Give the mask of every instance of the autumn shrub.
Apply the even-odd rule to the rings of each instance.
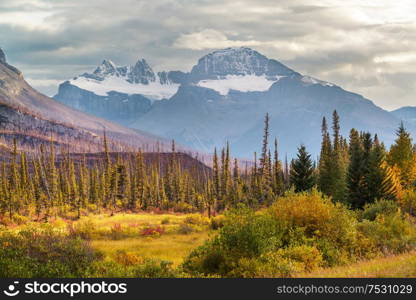
[[[279,198],[267,211],[275,218],[285,222],[290,232],[298,232],[298,237],[289,239],[286,244],[312,244],[316,246],[322,254],[325,265],[330,266],[347,263],[352,260],[356,260],[355,255],[358,244],[357,219],[355,213],[339,203],[335,203],[329,198],[316,191],[312,191],[307,193],[291,193],[284,197]],[[299,234],[299,229],[303,232]],[[301,239],[301,241],[296,240]]]
[[[386,214],[378,214],[374,221],[364,220],[359,224],[358,228],[363,235],[370,240],[374,248],[376,248],[381,254],[394,254],[403,252],[412,249],[416,246],[416,229],[407,215],[403,215],[399,210],[394,213]]]
[[[165,229],[161,226],[157,225],[158,226],[147,226],[142,229],[140,233],[142,235],[140,236],[149,237],[156,237],[160,236],[165,233]]]
[[[288,228],[303,228],[306,237],[313,238],[325,238],[343,246],[354,242],[354,238],[356,233],[355,226],[357,222],[354,213],[339,203],[333,203],[329,197],[327,197],[316,191],[306,193],[291,193],[284,197],[279,198],[267,211],[275,218],[285,222]]]
[[[384,246],[388,249],[398,249],[412,246],[412,237],[413,227],[402,219],[387,218],[383,223],[379,217],[376,221],[365,220],[361,223],[356,212],[347,209],[344,205],[332,202],[329,198],[316,191],[305,193],[290,193],[283,197],[278,198],[269,208],[257,212],[245,207],[232,210],[225,215],[223,227],[218,230],[218,234],[196,249],[188,256],[183,265],[184,269],[192,274],[211,275],[216,275],[228,277],[289,277],[298,272],[308,272],[320,266],[325,267],[350,263],[358,260],[376,256],[381,253],[383,245],[377,245],[381,240],[390,239]],[[397,230],[401,230],[401,235],[396,234]],[[391,237],[396,235],[396,239]]]
[[[77,223],[72,222],[67,225],[68,234],[74,237],[80,237],[81,239],[90,240],[96,237],[96,232],[97,230],[96,225],[90,220],[88,219],[84,221],[75,222]]]
[[[30,222],[30,219],[26,216],[25,216],[18,214],[14,214],[11,219],[14,224],[18,225],[22,225],[26,224]]]
[[[209,223],[209,219],[200,214],[193,214],[186,217],[183,222],[186,224],[193,225],[201,225],[201,226],[210,224]]]
[[[143,258],[136,255],[132,253],[128,252],[127,252],[124,250],[118,250],[115,255],[114,261],[126,267],[129,266],[135,265],[139,263],[143,263]]]
[[[173,210],[176,212],[188,213],[192,213],[196,211],[197,209],[192,205],[188,203],[184,202],[179,202],[173,206]]]
[[[400,206],[403,211],[408,213],[411,215],[415,216],[416,214],[416,191],[412,189],[413,190],[406,190],[404,191],[402,196],[399,200],[398,202]]]
[[[110,229],[110,235],[111,239],[115,240],[119,240],[125,238],[125,234],[123,226],[119,223],[114,223]]]

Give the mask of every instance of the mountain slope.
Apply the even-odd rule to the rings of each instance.
[[[396,116],[382,109],[360,95],[349,92],[334,84],[303,75],[275,60],[269,58],[250,48],[241,47],[218,50],[201,57],[189,73],[173,72],[165,72],[178,87],[176,92],[170,98],[152,102],[150,108],[139,111],[127,121],[118,119],[114,114],[112,120],[162,136],[172,138],[181,143],[199,150],[210,151],[215,147],[222,147],[226,141],[230,141],[234,154],[243,157],[251,157],[254,151],[258,151],[262,135],[263,119],[266,112],[271,115],[271,135],[278,138],[281,152],[293,157],[300,143],[304,143],[314,156],[319,154],[320,140],[320,129],[322,117],[326,116],[329,122],[335,108],[341,117],[342,134],[347,137],[352,127],[377,133],[388,146],[394,139],[395,130],[400,121]],[[101,77],[94,79],[102,86],[100,90],[107,90],[106,94],[93,103],[99,107],[105,106],[104,97],[115,99],[109,91],[117,86],[106,86],[106,78],[122,77],[129,78],[110,64],[107,68],[98,68]],[[88,97],[80,96],[76,101],[85,107],[91,103]],[[70,105],[71,97],[63,97],[64,93],[60,90],[57,99],[64,99]],[[84,89],[83,93],[91,92],[98,97],[95,90]],[[410,131],[416,133],[415,126],[409,125]],[[144,76],[153,80],[151,73]],[[102,69],[111,69],[103,73]],[[88,111],[94,113],[91,107]],[[136,83],[130,82],[132,86]]]
[[[390,112],[399,119],[409,124],[416,126],[416,107],[414,106],[406,106]]]
[[[147,145],[152,145],[163,141],[152,136],[135,130],[126,128],[102,119],[77,111],[39,93],[35,90],[25,81],[21,72],[6,62],[4,52],[0,50],[0,128],[3,139],[7,139],[16,134],[23,134],[34,143],[36,139],[41,140],[48,140],[52,134],[56,138],[58,143],[66,144],[76,148],[86,150],[98,145],[102,144],[101,138],[104,128],[107,132],[109,137],[115,143],[125,146],[130,146],[135,147]]]

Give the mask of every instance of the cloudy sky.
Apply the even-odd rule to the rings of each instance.
[[[155,70],[189,70],[201,56],[217,48],[248,46],[289,66],[299,72],[338,84],[348,90],[360,93],[386,109],[392,109],[405,105],[416,105],[416,5],[410,0],[347,1],[341,0],[155,0],[0,0],[0,45],[6,52],[9,62],[22,70],[29,82],[46,94],[53,95],[59,83],[85,71],[90,71],[105,58],[109,58],[119,65],[133,64],[139,58],[146,58]]]

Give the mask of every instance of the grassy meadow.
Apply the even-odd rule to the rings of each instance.
[[[153,212],[84,214],[80,219],[57,217],[51,217],[47,223],[34,221],[26,217],[16,216],[5,226],[5,218],[0,228],[0,277],[137,277],[152,278],[181,277],[376,277],[416,277],[416,231],[414,219],[390,201],[379,201],[356,212],[349,210],[342,205],[335,204],[318,192],[298,194],[294,193],[278,199],[271,207],[257,210],[242,206],[212,218],[196,213],[167,213]]]
[[[395,277],[412,278],[416,277],[416,251],[411,252],[399,255],[394,255],[368,260],[345,266],[336,267],[324,269],[319,269],[309,273],[302,273],[297,275],[297,277],[322,278],[384,278]]]
[[[95,238],[90,241],[94,248],[103,252],[108,259],[113,259],[118,251],[124,251],[142,257],[158,259],[171,262],[176,266],[182,263],[183,259],[196,247],[201,245],[208,237],[210,232],[208,225],[202,226],[189,226],[188,232],[181,232],[181,225],[186,224],[186,218],[196,216],[191,214],[186,215],[141,213],[143,214],[121,214],[112,216],[102,215],[95,215],[90,217],[86,217],[75,223],[91,222],[101,231],[110,231],[115,227],[120,226],[130,233],[121,238],[107,237]],[[162,226],[165,230],[164,234],[152,236],[144,236],[140,234],[140,230],[149,226],[152,227]]]

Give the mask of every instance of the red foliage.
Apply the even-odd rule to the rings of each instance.
[[[159,226],[150,226],[143,229],[140,234],[143,236],[150,236],[161,235],[165,232],[164,228],[158,225]]]

